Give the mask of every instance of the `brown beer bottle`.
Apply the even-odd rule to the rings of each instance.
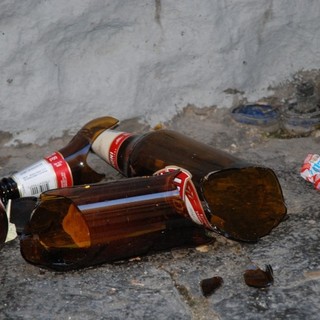
[[[112,127],[118,123],[117,119],[110,117],[102,117],[93,120],[84,125],[65,147],[9,177],[2,178],[0,181],[0,201],[5,207],[9,199],[17,199],[23,197],[38,197],[41,192],[56,188],[60,188],[87,183],[93,183],[101,181],[104,175],[96,172],[88,165],[86,160],[92,144],[95,139],[105,130]],[[16,224],[23,224],[26,218],[22,214],[19,218],[19,212],[13,212],[13,219]],[[1,222],[0,227],[0,234],[5,233],[5,226]]]
[[[138,177],[103,183],[79,186],[53,190],[42,193],[27,225],[20,239],[20,246],[22,255],[26,261],[36,265],[60,271],[75,269],[103,263],[116,261],[184,245],[199,245],[212,240],[206,233],[205,229],[184,218],[186,208],[178,190],[173,182],[179,174],[179,170],[162,175],[147,177]]]
[[[107,130],[98,136],[92,146],[94,152],[125,176],[129,177],[147,175],[172,170],[177,167],[189,175],[188,181],[181,182],[185,187],[181,196],[186,202],[190,217],[193,221],[230,238],[243,241],[256,241],[261,237],[266,235],[283,220],[286,214],[286,208],[280,184],[274,172],[269,168],[254,165],[242,160],[227,153],[190,138],[175,131],[163,129],[146,133],[141,135],[111,130]]]

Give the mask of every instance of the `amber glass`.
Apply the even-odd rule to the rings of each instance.
[[[176,173],[171,173],[162,176],[130,178],[106,183],[94,184],[48,191],[42,194],[20,240],[22,256],[30,263],[60,271],[64,271],[125,259],[179,246],[203,244],[211,240],[206,234],[204,229],[194,224],[180,215],[184,215],[186,208],[173,181]]]
[[[244,277],[245,283],[249,286],[259,288],[263,288],[268,287],[273,284],[274,281],[273,272],[271,265],[266,265],[266,269],[265,271],[256,266],[254,266],[244,272]]]
[[[207,297],[213,294],[217,289],[221,287],[223,283],[223,279],[222,278],[218,276],[214,276],[214,277],[204,279],[200,281],[200,285],[202,293],[205,297]]]
[[[8,230],[8,221],[4,206],[2,204],[0,199],[0,248],[1,248],[6,239],[7,234]]]
[[[169,165],[174,165],[185,169],[191,172],[193,182],[202,201],[208,219],[215,230],[229,238],[244,241],[256,241],[267,234],[282,221],[286,214],[286,208],[280,184],[274,172],[269,168],[253,165],[230,154],[200,142],[174,131],[165,129],[150,132],[142,135],[133,135],[123,142],[118,153],[118,162],[119,169],[126,177],[149,175]]]
[[[60,153],[64,158],[68,164],[71,171],[73,181],[73,185],[77,185],[87,183],[92,183],[101,181],[104,175],[96,172],[87,164],[87,157],[91,147],[92,142],[96,139],[97,136],[107,129],[112,127],[118,123],[117,119],[110,117],[102,117],[93,120],[84,125],[65,147],[59,150]],[[22,186],[17,184],[17,182],[11,177],[5,177],[0,180],[0,198],[4,205],[6,205],[9,199],[13,199],[20,198],[19,190]],[[32,194],[32,196],[37,196],[44,190],[39,190],[38,194]]]
[[[191,172],[193,177],[193,183],[199,187],[203,179],[208,173],[228,168],[237,168],[248,167],[249,163],[228,153],[193,139],[175,131],[163,129],[149,132],[140,136],[134,135],[128,145],[123,144],[119,152],[119,160],[123,174],[127,176],[144,175],[146,174],[151,175],[156,171],[169,165],[175,165]]]

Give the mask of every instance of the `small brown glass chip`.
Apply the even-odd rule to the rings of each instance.
[[[221,277],[217,276],[214,277],[213,277],[201,280],[200,285],[202,293],[205,297],[207,297],[211,295],[222,285],[223,281],[223,280]]]
[[[272,265],[266,265],[266,270],[264,271],[261,269],[255,266],[253,268],[247,269],[244,273],[244,277],[245,283],[249,286],[259,288],[264,288],[269,286],[274,283],[272,282],[274,281],[273,274],[273,270],[271,266]]]

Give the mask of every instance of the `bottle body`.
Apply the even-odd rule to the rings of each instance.
[[[276,175],[271,169],[254,165],[233,156],[227,153],[197,141],[172,130],[159,130],[140,135],[130,135],[112,130],[107,130],[96,139],[92,147],[93,151],[127,177],[155,174],[157,171],[173,165],[190,172],[194,184],[211,228],[228,237],[243,241],[256,241],[261,237],[269,233],[286,216],[286,209],[280,185]]]
[[[185,169],[191,172],[195,185],[199,185],[204,176],[211,172],[229,168],[236,168],[247,167],[248,163],[229,154],[221,150],[212,147],[185,136],[180,133],[170,130],[161,130],[153,131],[140,135],[132,134],[124,132],[118,132],[114,130],[107,130],[98,136],[92,146],[93,151],[117,170],[127,177],[146,175],[151,175],[158,170],[170,165],[174,165]]]
[[[30,263],[57,270],[64,271],[109,262],[125,259],[183,245],[196,245],[208,242],[211,238],[207,237],[203,229],[195,225],[181,216],[185,214],[186,209],[177,189],[173,182],[176,175],[174,172],[165,175],[150,177],[139,177],[112,182],[81,186],[49,191],[42,194],[20,240],[22,256]]]

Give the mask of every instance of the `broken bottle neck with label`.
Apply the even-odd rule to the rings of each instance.
[[[93,120],[84,125],[66,146],[59,150],[29,166],[17,172],[9,177],[2,178],[0,181],[0,200],[5,207],[10,199],[18,199],[24,197],[38,197],[40,193],[51,189],[67,187],[87,183],[93,183],[101,181],[104,175],[96,172],[87,164],[87,157],[93,142],[97,136],[107,129],[112,127],[119,123],[117,119],[110,117],[102,117]],[[7,229],[4,222],[0,224],[0,234],[5,234]],[[19,220],[19,217],[15,217]]]
[[[87,164],[86,160],[92,144],[97,136],[107,129],[117,124],[118,120],[111,117],[102,117],[93,120],[84,125],[80,131],[72,138],[68,145],[24,169],[17,172],[9,177],[3,178],[0,182],[0,197],[5,206],[9,199],[13,199],[21,197],[34,196],[38,196],[40,193],[51,189],[60,188],[87,183],[99,182],[105,176],[96,172]]]

